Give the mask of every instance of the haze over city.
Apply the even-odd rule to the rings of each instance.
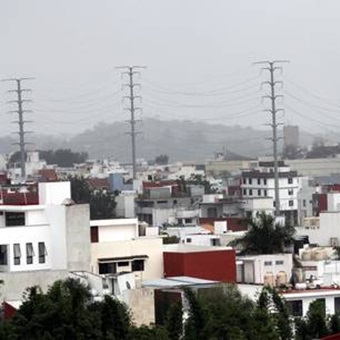
[[[126,80],[115,67],[127,65],[142,65],[147,67],[135,81],[143,84],[139,94],[144,98],[140,104],[144,111],[136,118],[184,119],[229,125],[251,126],[256,129],[269,129],[264,125],[270,122],[270,114],[263,112],[267,104],[260,99],[269,89],[260,86],[261,81],[268,81],[269,73],[259,71],[261,67],[252,65],[256,61],[282,59],[291,61],[282,65],[284,73],[277,72],[277,78],[284,82],[283,90],[278,86],[278,93],[284,95],[282,105],[286,112],[278,115],[279,122],[296,125],[312,134],[325,133],[340,128],[337,116],[340,109],[340,81],[338,76],[340,51],[338,45],[340,30],[338,16],[340,5],[339,1],[280,1],[250,0],[237,2],[217,0],[212,2],[188,0],[162,1],[151,0],[137,1],[47,1],[39,0],[25,1],[11,0],[0,3],[0,39],[2,43],[0,73],[2,79],[17,77],[32,77],[36,79],[24,82],[25,87],[33,89],[24,96],[34,101],[26,104],[25,108],[34,110],[24,118],[35,121],[27,127],[38,134],[44,133],[57,135],[79,133],[99,122],[123,121],[130,117],[124,109],[122,85]],[[8,82],[0,82],[0,112],[3,117],[0,133],[3,137],[18,129],[11,123],[13,117],[4,114],[14,107],[5,103],[13,98],[13,93],[5,93],[16,85]]]

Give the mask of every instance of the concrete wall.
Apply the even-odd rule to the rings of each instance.
[[[155,304],[154,289],[148,288],[141,288],[139,289],[125,290],[123,293],[123,300],[128,306],[132,314],[132,318],[133,322],[136,326],[155,324]]]
[[[66,238],[68,269],[71,271],[90,271],[91,250],[90,233],[90,221],[89,204],[82,204],[80,205],[65,206],[66,212]]]
[[[325,176],[337,173],[340,173],[340,158],[324,158],[320,159],[303,159],[289,160],[285,160],[285,164],[290,166],[291,170],[296,171],[300,174],[298,175],[314,177],[312,176]]]
[[[67,271],[62,271],[42,270],[40,271],[35,271],[13,272],[0,273],[0,280],[3,280],[3,284],[0,284],[0,300],[18,300],[22,299],[23,294],[26,288],[34,286],[40,286],[45,292],[49,286],[53,284],[55,281],[65,279],[69,276]]]

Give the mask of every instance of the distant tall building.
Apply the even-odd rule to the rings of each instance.
[[[287,125],[283,127],[283,133],[284,147],[291,146],[299,146],[299,127],[294,125]]]

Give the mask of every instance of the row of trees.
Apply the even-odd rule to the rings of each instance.
[[[74,152],[69,149],[60,149],[56,150],[40,150],[39,153],[40,159],[44,160],[49,164],[56,164],[61,167],[71,167],[75,164],[84,163],[88,158],[88,154],[85,152]],[[11,156],[9,160],[9,164],[15,163],[20,161],[20,152],[18,151]]]
[[[185,292],[188,308],[184,319],[181,303],[173,304],[169,310],[164,325],[143,326],[139,327],[135,326],[131,315],[127,307],[115,298],[105,296],[101,302],[94,301],[89,289],[77,280],[56,281],[45,294],[37,287],[27,288],[23,304],[11,320],[0,324],[0,339],[110,339],[133,340],[199,340],[226,339],[277,340],[289,340],[294,338],[298,340],[308,340],[335,333],[340,331],[340,320],[338,315],[326,318],[318,300],[312,303],[306,317],[295,319],[295,336],[293,330],[293,321],[289,315],[286,303],[275,290],[267,287],[262,290],[255,303],[241,294],[234,285],[223,285],[213,288],[201,289],[196,293],[188,288]]]

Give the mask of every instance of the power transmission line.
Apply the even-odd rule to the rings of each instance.
[[[136,131],[136,111],[141,109],[140,107],[136,107],[135,102],[136,99],[140,99],[142,97],[135,95],[135,88],[140,87],[140,83],[135,83],[134,78],[135,74],[139,74],[141,73],[135,70],[145,68],[145,66],[124,66],[122,67],[116,67],[119,69],[126,69],[127,71],[122,73],[128,75],[128,83],[123,85],[129,87],[129,95],[124,97],[129,99],[130,103],[130,107],[125,110],[130,111],[130,118],[129,122],[130,124],[131,130],[128,134],[131,136],[132,152],[133,179],[137,179],[137,175],[136,152],[136,136],[140,133]]]
[[[278,159],[278,150],[277,144],[279,139],[277,135],[277,128],[280,124],[277,121],[277,113],[284,110],[276,107],[276,100],[283,95],[277,95],[275,91],[275,86],[278,84],[282,84],[282,81],[275,80],[275,70],[282,70],[282,68],[275,65],[279,64],[289,62],[284,60],[277,60],[273,61],[262,61],[254,63],[257,64],[268,65],[262,69],[269,71],[270,75],[270,80],[268,81],[262,82],[262,85],[267,83],[270,87],[270,94],[262,97],[270,99],[271,103],[271,109],[265,111],[271,112],[272,118],[272,122],[270,125],[272,128],[272,136],[273,148],[274,170],[274,177],[275,199],[275,215],[280,217],[280,205],[279,182]]]
[[[23,92],[31,91],[31,89],[23,89],[21,85],[22,81],[30,80],[35,79],[30,77],[28,78],[16,78],[4,79],[1,81],[12,81],[16,82],[17,88],[13,90],[7,92],[17,92],[17,100],[13,100],[8,103],[17,103],[19,109],[9,111],[18,114],[18,121],[13,121],[13,123],[17,123],[19,127],[19,132],[13,132],[19,134],[19,142],[13,143],[20,146],[20,157],[21,179],[25,180],[26,176],[25,159],[25,147],[28,143],[25,142],[25,135],[31,131],[25,131],[24,127],[26,123],[33,122],[29,121],[23,119],[24,113],[31,112],[33,111],[29,110],[23,110],[23,102],[30,102],[30,100],[24,99],[22,97]]]

